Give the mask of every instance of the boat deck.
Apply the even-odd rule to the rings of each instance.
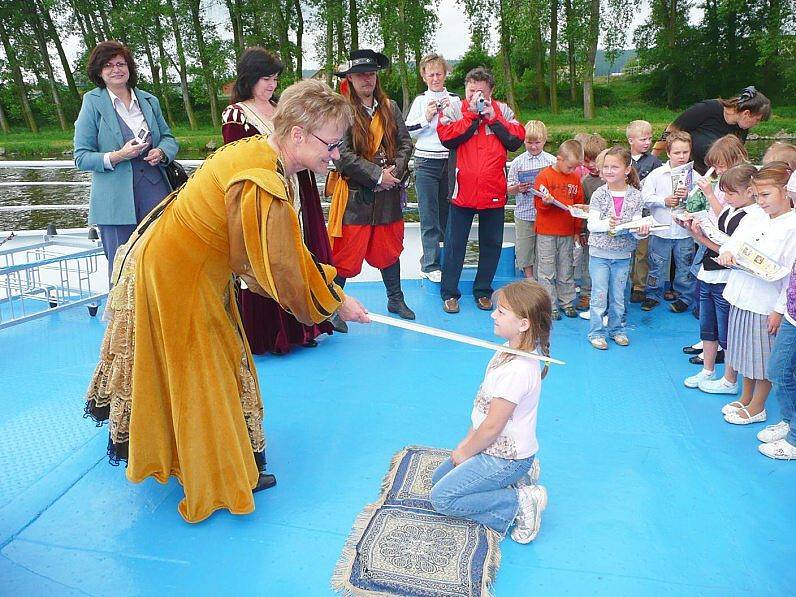
[[[109,466],[105,457],[107,430],[83,418],[83,395],[96,361],[104,324],[80,308],[0,331],[0,595],[119,595],[198,594],[329,595],[332,571],[356,515],[376,497],[393,453],[409,444],[453,447],[467,429],[472,401],[490,354],[485,350],[375,324],[351,327],[351,334],[324,337],[318,349],[298,349],[289,355],[255,357],[264,390],[269,465],[278,478],[278,486],[256,496],[256,512],[245,517],[218,512],[201,524],[186,525],[175,510],[183,492],[177,483],[127,483],[123,468]],[[555,322],[552,353],[569,364],[554,368],[544,383],[538,430],[543,482],[550,497],[538,540],[526,546],[504,541],[495,595],[786,595],[796,584],[796,536],[793,518],[796,466],[766,459],[756,451],[758,424],[740,428],[724,423],[719,411],[724,399],[684,388],[682,378],[696,371],[679,349],[694,340],[697,326],[690,314],[677,315],[660,308],[647,314],[629,305],[631,347],[594,351],[585,340],[587,322],[578,319]],[[428,282],[404,280],[408,303],[417,311],[418,322],[492,340],[489,316],[464,297],[460,315],[443,314],[436,287]],[[384,311],[383,286],[377,282],[361,282],[346,288],[374,311]],[[776,400],[771,398],[768,422],[778,421]]]

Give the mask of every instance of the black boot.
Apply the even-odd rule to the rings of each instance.
[[[276,479],[274,475],[266,473],[266,461],[264,452],[254,452],[255,461],[259,471],[259,476],[257,484],[253,490],[253,493],[268,489],[276,485]]]
[[[335,312],[328,320],[331,324],[334,330],[340,333],[348,333],[348,327],[346,322],[340,318],[340,316]],[[347,279],[340,276],[336,276],[334,280],[336,284],[343,288],[344,288]]]
[[[396,261],[393,265],[380,270],[386,289],[388,299],[387,310],[391,313],[398,314],[402,319],[415,320],[415,313],[406,305],[401,287],[400,272],[400,262]]]

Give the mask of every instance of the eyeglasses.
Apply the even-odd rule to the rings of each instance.
[[[329,153],[333,153],[335,149],[340,149],[345,139],[341,139],[335,143],[331,143],[319,137],[313,133],[309,133],[314,137],[326,145]]]
[[[114,68],[122,70],[128,67],[127,63],[124,60],[119,62],[109,62],[104,64],[103,68],[107,70],[113,70]]]

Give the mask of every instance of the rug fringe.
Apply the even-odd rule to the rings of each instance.
[[[485,597],[493,597],[492,588],[496,575],[501,563],[501,551],[500,547],[501,537],[497,532],[487,528],[488,558],[485,564],[482,580],[481,594]]]
[[[357,546],[368,525],[375,511],[379,507],[378,503],[367,505],[357,516],[350,532],[347,538],[340,556],[334,570],[331,580],[332,589],[339,595],[343,597],[351,597],[359,593],[354,592],[355,587],[352,586],[349,581],[354,562],[356,555]]]
[[[391,460],[388,470],[381,483],[380,490],[379,501],[383,501],[386,497],[386,493],[392,485],[396,475],[400,463],[409,450],[416,448],[413,446],[408,446],[395,454]]]

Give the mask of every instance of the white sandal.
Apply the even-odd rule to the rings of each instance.
[[[734,401],[724,405],[721,410],[723,415],[727,415],[740,409],[745,407],[745,405],[739,401]]]
[[[724,416],[725,420],[729,423],[737,425],[745,425],[755,423],[763,422],[766,420],[767,416],[765,409],[764,409],[759,413],[755,415],[750,415],[747,407],[743,407]],[[746,418],[742,417],[741,413],[745,414]]]

